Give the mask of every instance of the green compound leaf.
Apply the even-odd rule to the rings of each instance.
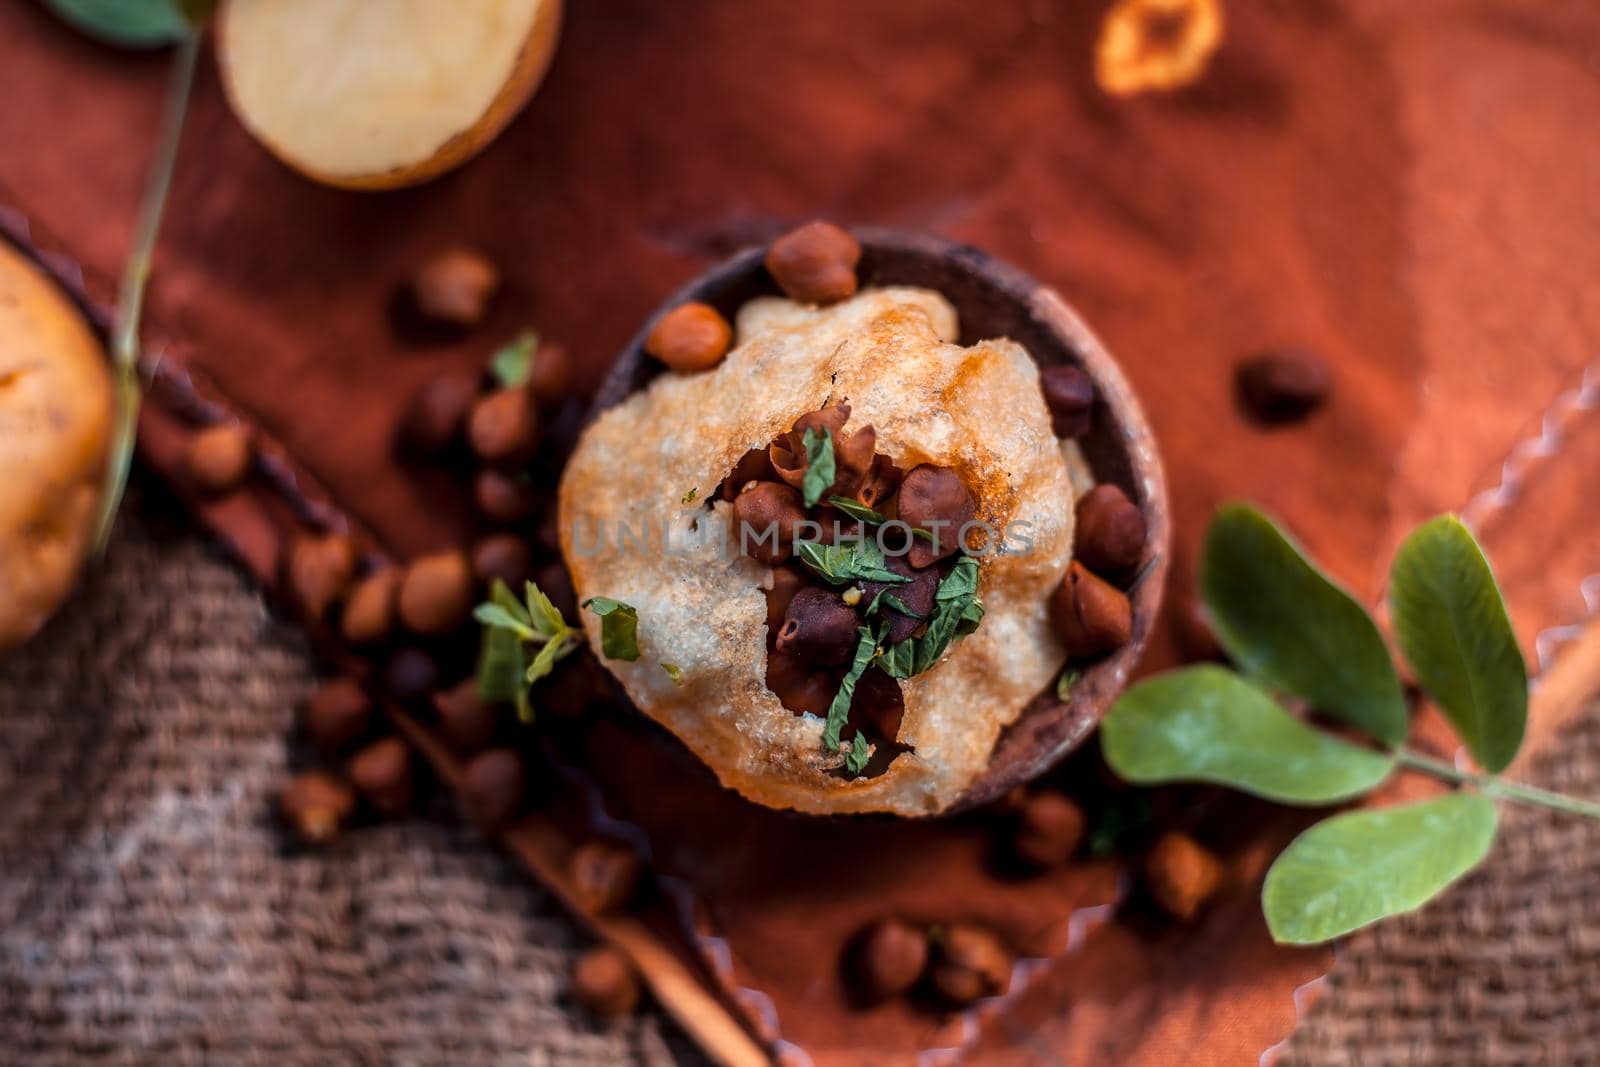
[[[534,360],[539,344],[539,335],[532,331],[524,331],[511,342],[497,351],[491,358],[491,374],[501,387],[511,389],[520,388],[528,382],[532,373]]]
[[[1527,717],[1528,683],[1526,666],[1492,570],[1471,533],[1453,516],[1440,516],[1418,528],[1405,540],[1393,561],[1389,597],[1397,642],[1422,688],[1437,702],[1481,766],[1496,774],[1511,763],[1522,742]]]
[[[1394,759],[1320,733],[1291,715],[1261,689],[1221,666],[1203,665],[1159,675],[1129,688],[1115,703],[1101,725],[1101,744],[1107,763],[1124,779],[1132,783],[1205,782],[1231,787],[1274,801],[1295,805],[1325,805],[1358,796],[1380,784],[1394,768]]]
[[[45,0],[46,4],[59,16],[84,33],[103,42],[128,48],[153,48],[177,42],[192,32],[191,25],[178,4],[170,0]]]
[[[490,625],[486,628],[482,635],[476,678],[478,696],[487,704],[517,703],[526,696],[525,673],[529,667],[524,644],[513,629]]]
[[[1270,687],[1287,691],[1392,746],[1401,743],[1409,725],[1401,687],[1384,641],[1370,615],[1350,595],[1319,571],[1268,517],[1247,505],[1224,506],[1209,527],[1201,559],[1201,589],[1222,644],[1244,671]]]
[[[1273,864],[1266,877],[1261,896],[1270,933],[1281,944],[1314,944],[1336,938],[1379,920],[1408,912],[1425,904],[1485,858],[1495,835],[1497,816],[1494,802],[1477,793],[1456,793],[1420,803],[1344,814],[1323,821],[1298,836]]]

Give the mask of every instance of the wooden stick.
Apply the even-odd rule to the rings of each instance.
[[[569,841],[546,821],[527,816],[497,834],[505,846],[524,863],[540,884],[555,896],[565,909],[598,939],[626,955],[663,1008],[719,1067],[769,1067],[774,1059],[751,1035],[742,1022],[706,989],[705,984],[644,923],[629,915],[596,915],[583,907],[561,858],[572,850]],[[463,774],[462,762],[425,726],[403,710],[391,706],[386,711],[399,731],[424,755],[442,781],[459,793]]]

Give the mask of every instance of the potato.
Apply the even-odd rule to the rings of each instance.
[[[25,641],[46,622],[70,591],[90,545],[105,474],[114,400],[109,365],[101,344],[70,299],[43,272],[5,241],[0,240],[0,649]]]
[[[218,57],[227,96],[243,125],[278,158],[314,180],[350,189],[387,189],[423,182],[461,164],[490,143],[518,112],[539,84],[555,47],[562,0],[225,0],[218,13]]]

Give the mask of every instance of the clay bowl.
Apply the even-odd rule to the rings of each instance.
[[[1146,643],[1160,605],[1169,553],[1170,521],[1163,469],[1149,425],[1119,366],[1072,308],[1048,286],[972,247],[931,236],[871,228],[852,229],[863,250],[860,272],[862,286],[905,285],[926,287],[942,293],[958,310],[962,344],[1004,336],[1023,344],[1040,365],[1076,364],[1094,381],[1098,394],[1091,431],[1080,443],[1098,481],[1117,484],[1143,510],[1150,528],[1145,560],[1131,595],[1134,622],[1131,642],[1105,658],[1085,663],[1067,701],[1057,700],[1052,688],[1038,695],[999,739],[989,766],[954,807],[958,810],[983,804],[1044,772],[1087,738],[1125,684]],[[594,413],[618,403],[662,371],[644,352],[644,341],[659,316],[686,301],[703,301],[731,318],[748,299],[779,292],[762,264],[765,248],[744,249],[702,274],[669,297],[627,344],[596,396]]]

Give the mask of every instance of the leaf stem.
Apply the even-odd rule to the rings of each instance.
[[[135,444],[141,397],[138,369],[140,321],[146,285],[151,269],[154,250],[171,184],[203,35],[198,26],[180,41],[175,54],[155,152],[153,156],[132,245],[120,287],[113,333],[112,359],[115,376],[116,404],[111,449],[94,538],[95,553],[104,553],[125,488]]]
[[[1473,785],[1485,794],[1523,803],[1541,806],[1600,820],[1600,804],[1477,772],[1463,771],[1446,762],[1400,748],[1395,754],[1400,765],[1447,781]]]

